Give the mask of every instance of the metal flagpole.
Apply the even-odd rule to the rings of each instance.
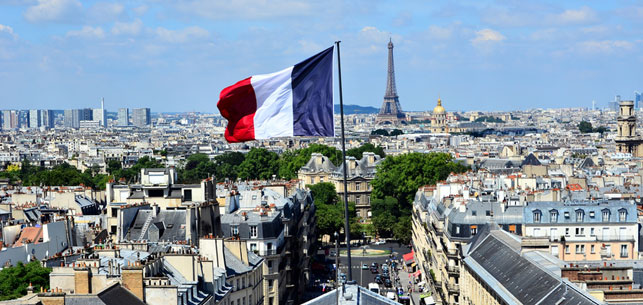
[[[341,41],[335,41],[337,48],[338,75],[339,85],[340,111],[341,125],[342,154],[343,160],[343,183],[344,191],[343,193],[344,197],[345,226],[346,244],[347,254],[348,280],[352,282],[352,266],[351,259],[350,238],[349,215],[348,205],[347,184],[347,170],[346,155],[345,144],[344,121],[343,99],[342,90],[341,72],[340,49],[339,45]]]

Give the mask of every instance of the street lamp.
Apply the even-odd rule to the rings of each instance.
[[[336,243],[335,247],[336,265],[336,287],[339,287],[339,244],[339,236],[338,232],[335,232],[334,235]]]

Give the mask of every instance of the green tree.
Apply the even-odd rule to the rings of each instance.
[[[390,132],[390,136],[395,136],[402,135],[403,133],[403,131],[399,129],[395,129]]]
[[[231,180],[236,180],[238,176],[238,168],[245,159],[245,155],[240,152],[226,152],[223,154],[215,157],[215,175],[216,179],[220,182],[225,181],[226,177]]]
[[[384,150],[381,146],[376,146],[371,143],[365,143],[359,147],[347,150],[346,152],[347,156],[352,156],[359,160],[360,159],[362,159],[364,151],[365,152],[372,152],[378,155],[383,158],[386,156]]]
[[[311,192],[317,210],[315,214],[317,217],[317,229],[321,235],[327,234],[332,236],[334,232],[340,232],[344,222],[344,210],[341,204],[334,185],[328,182],[322,182],[312,185],[307,185]]]
[[[252,148],[247,154],[244,161],[239,166],[239,177],[246,180],[257,179],[271,179],[273,174],[275,176],[278,172],[279,166],[279,158],[277,154],[264,148]]]
[[[389,132],[387,130],[383,129],[376,129],[371,132],[371,135],[378,135],[385,136],[389,136]]]
[[[106,171],[111,174],[112,174],[117,170],[123,169],[122,168],[122,164],[120,161],[116,160],[111,160],[107,162],[107,167]]]
[[[8,267],[3,268],[0,272],[0,300],[5,300],[14,299],[26,295],[28,286],[31,283],[34,288],[34,291],[39,291],[41,287],[44,289],[49,289],[49,274],[52,269],[43,267],[41,265],[38,261],[33,261],[25,265],[21,262],[18,262],[16,266]]]
[[[460,173],[466,171],[468,167],[453,161],[450,154],[433,152],[428,154],[418,153],[412,153],[395,156],[389,156],[378,165],[377,172],[371,183],[373,188],[372,197],[372,204],[373,223],[377,231],[383,234],[392,234],[403,242],[410,237],[410,229],[405,231],[400,224],[396,229],[395,224],[404,223],[404,217],[408,217],[411,213],[411,204],[419,187],[425,185],[434,185],[438,181],[446,179],[450,173]]]
[[[411,240],[411,229],[412,231],[411,216],[403,216],[398,218],[393,228],[393,235],[397,240],[403,244],[409,244]]]
[[[591,123],[586,121],[582,121],[578,124],[578,128],[581,133],[589,133],[593,132],[593,128]]]
[[[215,174],[216,170],[216,166],[215,162],[211,161],[207,155],[199,153],[189,156],[185,161],[184,167],[180,169],[178,174],[180,182],[185,183],[198,183],[202,180],[210,177]]]

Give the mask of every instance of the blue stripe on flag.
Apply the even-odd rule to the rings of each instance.
[[[331,47],[295,65],[291,75],[292,79],[293,101],[294,136],[334,136],[333,107],[333,83],[332,79],[333,47]]]

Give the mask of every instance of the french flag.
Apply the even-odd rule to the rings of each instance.
[[[222,116],[229,120],[225,133],[225,138],[230,143],[277,137],[302,136],[334,136],[333,108],[333,85],[332,76],[333,46],[295,65],[274,73],[252,76],[222,90],[217,106]]]

